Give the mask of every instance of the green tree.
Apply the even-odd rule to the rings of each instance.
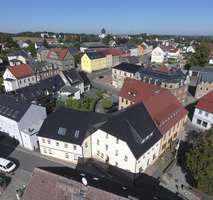
[[[200,66],[204,66],[208,63],[209,53],[209,49],[206,43],[203,43],[196,48],[196,52],[193,54],[191,56],[189,60],[188,64],[193,65]]]
[[[48,48],[49,46],[47,41],[45,37],[43,43],[44,47]]]
[[[112,101],[111,101],[107,99],[103,99],[102,101],[102,105],[104,109],[108,110],[108,109],[112,108]]]
[[[34,42],[33,44],[32,42],[29,46],[28,48],[27,46],[27,49],[31,54],[34,58],[36,55],[36,51]]]
[[[196,185],[196,187],[202,191],[207,193],[209,194],[213,194],[213,129],[209,130],[207,133],[202,136],[201,137],[198,141],[186,154],[186,163],[194,178]]]

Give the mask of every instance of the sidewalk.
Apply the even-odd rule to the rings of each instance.
[[[6,189],[0,197],[1,200],[17,200],[16,195],[16,189],[18,189],[22,187],[23,185],[27,185],[31,177],[31,173],[24,170],[18,169],[15,173],[15,174],[10,177],[12,178],[10,183]]]

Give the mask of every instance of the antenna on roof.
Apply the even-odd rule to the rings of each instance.
[[[82,181],[83,185],[86,186],[88,185],[87,179],[84,177],[83,176]]]

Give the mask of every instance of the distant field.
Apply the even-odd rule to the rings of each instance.
[[[14,37],[12,38],[16,41],[21,40],[32,40],[30,41],[35,42],[39,40],[41,38],[37,37]]]

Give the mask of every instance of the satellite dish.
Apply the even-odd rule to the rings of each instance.
[[[85,177],[82,178],[82,182],[86,187],[88,183]]]

